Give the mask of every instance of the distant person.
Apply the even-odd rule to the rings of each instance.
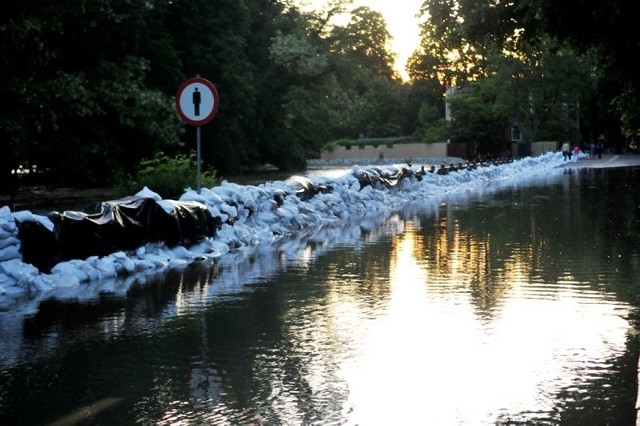
[[[562,152],[565,162],[567,159],[571,159],[571,151],[570,146],[568,142],[565,142],[562,146]]]
[[[603,150],[604,150],[605,138],[604,134],[601,133],[598,139],[596,149],[598,156],[599,159],[601,159]]]
[[[580,149],[579,145],[576,144],[573,149],[573,154],[577,161],[578,155],[580,153]]]
[[[590,148],[589,157],[590,159],[594,159],[595,158],[596,150],[596,145],[595,141],[592,140],[590,144]]]

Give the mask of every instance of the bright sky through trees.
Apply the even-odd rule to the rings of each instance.
[[[395,67],[400,73],[404,79],[407,79],[407,74],[405,70],[406,61],[417,47],[419,43],[419,33],[418,22],[416,16],[419,10],[423,0],[358,0],[356,4],[367,6],[382,13],[387,24],[388,30],[393,37],[392,44],[392,49],[398,54]]]
[[[381,13],[387,24],[387,28],[393,39],[391,43],[391,49],[397,54],[395,67],[404,79],[408,79],[405,69],[406,62],[419,44],[419,33],[418,22],[416,16],[424,0],[355,0],[353,7],[366,6]],[[325,0],[300,0],[300,4],[311,4],[313,8],[320,9],[328,2]]]

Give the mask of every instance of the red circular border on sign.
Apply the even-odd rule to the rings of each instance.
[[[219,101],[219,96],[216,89],[209,80],[199,77],[195,77],[183,82],[178,89],[175,100],[176,104],[176,108],[181,118],[189,125],[199,126],[207,123],[211,121],[217,112]],[[200,83],[206,86],[211,90],[214,104],[212,110],[209,115],[201,120],[193,120],[187,117],[182,110],[180,104],[180,98],[182,93],[186,88],[188,86],[194,83]]]

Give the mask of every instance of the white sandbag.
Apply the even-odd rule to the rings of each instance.
[[[139,197],[148,198],[152,199],[156,201],[161,201],[162,197],[158,194],[147,187],[145,186],[142,190],[135,194],[135,195]]]
[[[20,245],[20,241],[16,236],[8,234],[3,234],[5,235],[0,235],[0,249],[3,249],[10,246],[14,246],[19,247]]]
[[[8,261],[14,259],[21,259],[21,255],[18,246],[13,245],[0,249],[0,262]]]
[[[18,259],[13,259],[9,260],[0,262],[0,273],[3,273],[19,282],[26,282],[31,281],[33,277],[41,273],[39,271],[34,265],[27,264]]]
[[[16,221],[20,223],[31,222],[36,222],[42,224],[45,228],[51,232],[53,232],[54,228],[54,224],[48,217],[40,215],[34,214],[28,210],[24,210],[17,212],[13,213],[13,217]]]

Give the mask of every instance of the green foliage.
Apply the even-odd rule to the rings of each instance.
[[[319,54],[317,47],[312,45],[308,37],[298,34],[283,34],[279,29],[272,40],[270,51],[271,57],[277,65],[279,65],[291,72],[301,76],[308,76],[312,77],[317,76],[326,71],[328,63],[326,56]]]
[[[449,137],[449,132],[446,121],[436,106],[432,104],[431,105],[424,103],[420,109],[419,124],[416,134],[420,140],[430,143],[446,141]]]
[[[332,50],[347,57],[352,66],[368,70],[374,75],[390,78],[394,75],[393,66],[393,57],[387,49],[391,37],[387,29],[385,20],[380,13],[367,7],[362,6],[351,11],[351,18],[345,27],[337,26],[333,29],[330,39]]]
[[[109,185],[137,172],[140,162],[156,153],[187,153],[194,138],[194,128],[181,122],[175,111],[175,91],[181,82],[198,74],[212,81],[221,96],[216,120],[202,128],[202,158],[224,174],[269,163],[288,170],[306,168],[306,159],[318,155],[326,141],[342,137],[353,138],[361,134],[380,136],[412,134],[417,121],[416,96],[412,86],[401,82],[393,70],[393,53],[388,50],[390,36],[381,13],[367,8],[353,8],[349,1],[337,1],[323,11],[303,13],[288,1],[223,1],[195,0],[187,2],[156,0],[141,2],[98,0],[90,2],[11,2],[0,19],[0,87],[4,102],[0,106],[0,140],[4,142],[0,173],[5,177],[20,164],[35,164],[56,182],[77,185]],[[334,24],[330,17],[342,12],[352,15],[344,24]]]
[[[469,82],[492,76],[497,72],[502,74],[502,83],[514,90],[510,101],[499,101],[512,107],[511,118],[517,118],[526,135],[539,140],[548,138],[587,141],[605,130],[619,149],[640,127],[640,79],[635,65],[629,58],[637,57],[640,52],[636,37],[620,29],[633,27],[636,13],[631,2],[620,0],[604,3],[593,0],[580,1],[482,2],[471,0],[433,0],[423,3],[420,14],[423,19],[420,47],[410,60],[409,73],[413,78],[438,78],[446,85],[464,86]],[[496,56],[503,59],[496,69]]]
[[[471,86],[470,90],[448,96],[452,117],[452,122],[448,127],[449,139],[453,142],[467,142],[469,154],[500,154],[507,149],[507,141],[504,134],[509,125],[508,117],[504,113],[497,101],[497,90],[492,84],[493,80],[485,79]]]
[[[132,175],[128,175],[122,172],[117,173],[116,192],[119,196],[133,195],[145,187],[159,194],[165,199],[177,199],[188,188],[197,189],[197,162],[193,155],[178,155],[170,157],[162,153],[156,153],[152,158],[141,160],[138,170]],[[219,184],[215,169],[201,171],[201,179],[202,187],[210,188]]]
[[[287,170],[299,170],[329,142],[344,139],[348,144],[369,143],[358,136],[382,138],[408,134],[430,142],[444,139],[443,134],[491,146],[505,142],[497,136],[516,121],[528,139],[576,138],[576,122],[584,134],[617,131],[630,138],[640,135],[640,84],[635,67],[624,67],[639,49],[635,39],[587,23],[596,23],[612,30],[634,14],[611,15],[615,10],[628,11],[631,6],[619,0],[603,5],[591,0],[590,7],[574,8],[576,2],[490,2],[435,0],[423,3],[422,43],[410,61],[412,83],[402,83],[393,69],[393,53],[389,49],[390,36],[381,13],[346,0],[330,1],[322,11],[302,12],[292,1],[168,1],[164,0],[67,2],[10,1],[0,17],[0,139],[4,153],[0,157],[0,183],[8,181],[11,170],[21,164],[34,164],[55,182],[79,185],[107,185],[113,182],[115,169],[128,176],[156,152],[189,153],[196,129],[181,122],[175,111],[174,93],[181,82],[198,74],[213,81],[221,97],[216,120],[202,128],[204,161],[225,175],[269,162]],[[457,106],[456,127],[444,125],[444,89],[451,84],[469,85],[473,80],[475,95]],[[566,48],[565,38],[582,47],[579,51]],[[331,19],[346,12],[348,20]],[[575,8],[581,19],[570,19]]]
[[[594,71],[594,63],[590,54],[578,55],[571,49],[548,37],[525,55],[510,54],[495,48],[484,48],[482,59],[482,68],[486,74],[480,78],[467,73],[478,80],[466,82],[455,95],[447,96],[453,119],[449,124],[443,121],[437,102],[423,102],[420,111],[418,128],[415,134],[423,140],[432,142],[446,140],[469,143],[469,153],[498,154],[506,150],[510,141],[508,129],[514,124],[520,128],[525,141],[546,140],[579,140],[578,130],[583,130],[589,126],[581,123],[581,117],[588,117],[585,108],[594,93],[598,76]]]
[[[462,15],[466,10],[460,6],[458,1],[450,0],[432,0],[424,3],[421,12],[427,19],[421,20],[421,38],[420,45],[409,61],[409,74],[415,79],[439,79],[445,87],[460,86],[464,85],[466,81],[480,78],[485,75],[485,67],[486,51],[494,45],[491,41],[483,39],[481,35],[467,32],[468,28],[467,17]]]
[[[441,119],[436,122],[433,122],[425,126],[420,128],[416,133],[420,140],[427,143],[432,143],[443,142],[447,140],[451,137],[451,132],[447,125],[446,120]]]
[[[353,145],[355,141],[348,139],[343,139],[340,139],[332,141],[326,144],[323,148],[323,149],[328,151],[331,152],[340,146],[349,146]]]
[[[146,79],[151,69],[150,59],[146,58],[137,44],[146,36],[146,22],[142,18],[151,8],[150,3],[133,2],[125,6],[122,2],[97,0],[80,7],[64,2],[50,2],[45,6],[14,5],[3,18],[6,25],[0,25],[0,51],[4,61],[13,65],[0,67],[0,89],[6,102],[0,108],[0,139],[12,141],[6,154],[14,163],[3,167],[3,172],[19,163],[36,164],[55,182],[81,186],[110,184],[115,168],[130,169],[142,158],[159,149],[178,146],[182,127],[176,117],[171,94],[164,93],[149,85]]]

